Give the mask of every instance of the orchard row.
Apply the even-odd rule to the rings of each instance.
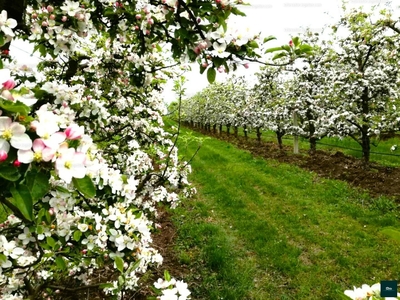
[[[308,31],[301,37],[302,41],[312,46],[312,54],[291,66],[279,67],[264,66],[257,75],[257,83],[252,86],[242,77],[233,77],[223,83],[214,83],[194,96],[182,102],[182,120],[210,129],[225,126],[230,130],[231,126],[236,131],[238,127],[256,130],[259,138],[262,130],[271,130],[275,132],[280,146],[282,145],[282,137],[287,134],[304,137],[309,140],[311,153],[315,151],[317,141],[326,136],[351,137],[361,146],[365,163],[369,162],[371,138],[379,138],[381,133],[399,130],[400,124],[400,51],[400,27],[395,26],[396,19],[388,9],[366,13],[360,10],[347,11],[338,23],[330,27],[331,32],[327,40],[322,40],[322,35]],[[275,56],[278,63],[291,51],[295,51],[301,43],[299,38],[293,38],[286,47],[287,51]]]

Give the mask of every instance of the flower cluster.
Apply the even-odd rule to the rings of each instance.
[[[175,278],[171,278],[168,272],[165,272],[164,279],[160,278],[154,283],[154,287],[158,290],[159,297],[156,298],[159,300],[183,300],[190,299],[189,295],[191,294],[188,288],[187,284],[182,281],[176,280]]]
[[[395,300],[399,299],[400,295],[400,293],[398,293],[397,297],[384,297],[384,298],[380,296],[381,292],[381,285],[380,283],[376,283],[371,286],[364,284],[359,288],[355,287],[354,288],[353,290],[346,290],[344,293],[345,295],[354,300],[375,300],[382,299],[391,300]]]

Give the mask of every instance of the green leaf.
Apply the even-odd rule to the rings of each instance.
[[[7,256],[5,255],[0,253],[0,262],[6,262],[7,260]]]
[[[56,260],[56,263],[57,267],[63,271],[66,270],[67,266],[64,260],[61,256],[57,256],[55,262]]]
[[[103,289],[106,288],[113,288],[113,284],[111,283],[103,283],[105,284],[101,284],[100,283],[99,288]]]
[[[80,230],[76,230],[73,235],[74,240],[78,242],[79,242],[82,235],[82,232]]]
[[[118,256],[116,256],[115,259],[115,263],[118,270],[122,273],[123,273],[124,267],[124,262],[122,258]]]
[[[135,270],[140,264],[141,260],[140,259],[134,263],[128,270],[129,273]]]
[[[61,186],[56,186],[55,189],[60,192],[65,193],[69,193],[71,192],[67,189]]]
[[[214,68],[210,67],[207,71],[207,78],[209,83],[211,84],[215,81],[216,77],[216,70]]]
[[[56,241],[50,236],[46,237],[46,242],[50,247],[54,247],[56,245]]]
[[[96,190],[95,186],[92,181],[90,177],[86,175],[85,177],[81,179],[77,178],[73,178],[72,182],[73,182],[75,188],[85,196],[85,197],[92,198],[96,195]]]
[[[17,168],[12,166],[1,166],[0,169],[0,177],[9,181],[16,182],[20,177],[21,176]]]
[[[14,186],[10,188],[10,191],[14,199],[14,203],[16,206],[27,220],[32,221],[33,219],[33,204],[32,197],[29,190],[27,186],[23,185],[18,185],[16,189]]]
[[[105,17],[109,17],[113,15],[114,15],[114,11],[113,8],[107,8],[106,10],[105,8],[104,15]]]
[[[269,37],[265,37],[263,41],[263,43],[269,42],[269,41],[277,39],[273,36],[267,36]]]
[[[281,45],[280,47],[276,47],[270,48],[265,51],[265,53],[269,53],[279,51],[283,50],[282,49]]]
[[[200,74],[203,74],[207,67],[203,67],[201,63],[200,65]]]
[[[170,281],[171,279],[171,277],[168,271],[166,269],[164,272],[164,278],[166,281]]]
[[[25,116],[30,112],[30,108],[26,105],[19,101],[13,102],[5,100],[0,100],[0,107],[5,110],[9,112],[18,113]]]
[[[314,49],[312,47],[306,44],[304,44],[300,46],[299,49],[303,52],[310,52]]]
[[[295,47],[298,47],[300,43],[300,41],[299,37],[294,37],[292,40],[293,43]]]
[[[123,276],[119,276],[118,279],[119,286],[123,286],[125,282],[125,278]]]
[[[32,172],[28,172],[25,178],[26,180],[26,184],[30,191],[32,198],[33,201],[36,201],[44,197],[49,190],[50,186],[49,182],[50,174],[40,173],[42,172],[30,171]]]
[[[247,44],[252,48],[258,48],[259,47],[257,42],[253,40],[254,41],[251,41]]]
[[[233,7],[231,7],[231,10],[232,14],[242,16],[246,16],[246,14],[238,9],[239,8]]]
[[[279,58],[280,58],[284,57],[288,55],[286,52],[282,52],[277,54],[271,59],[275,60]]]

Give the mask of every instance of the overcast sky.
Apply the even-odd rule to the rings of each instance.
[[[262,36],[267,36],[272,35],[278,39],[270,42],[270,47],[278,46],[288,43],[292,36],[296,36],[300,32],[304,31],[308,27],[313,31],[320,32],[325,25],[331,25],[339,20],[341,13],[342,0],[244,0],[252,5],[250,6],[240,6],[241,10],[246,13],[247,17],[232,17],[230,23],[249,28],[256,33],[261,32]],[[198,66],[193,64],[193,70],[184,75],[189,80],[186,85],[187,91],[187,96],[193,95],[208,85],[206,74],[200,75]],[[32,66],[38,64],[38,52],[31,56],[31,48],[20,42],[12,42],[11,54],[16,56],[21,63],[27,64]],[[390,3],[389,7],[400,11],[400,0],[384,1],[386,0],[347,0],[347,8],[364,6],[367,10],[373,5],[379,4],[386,5]],[[259,68],[259,64],[253,62],[248,70],[242,67],[237,71],[238,75],[244,75],[250,78]],[[165,102],[170,102],[175,100],[176,96],[172,90],[172,82],[166,87],[164,95]],[[224,80],[225,76],[217,72],[217,80]]]

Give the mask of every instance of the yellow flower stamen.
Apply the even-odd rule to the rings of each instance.
[[[12,135],[12,134],[11,130],[7,129],[3,132],[2,136],[4,139],[9,140],[11,139]]]

